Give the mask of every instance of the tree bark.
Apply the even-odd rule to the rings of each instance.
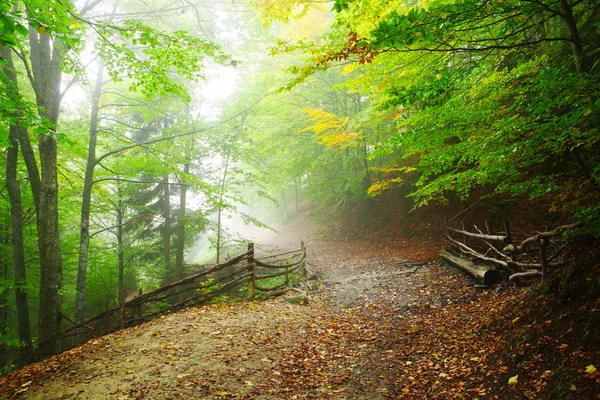
[[[296,178],[294,182],[295,182],[295,209],[297,215],[299,212],[299,186],[300,178]]]
[[[18,332],[19,340],[19,361],[21,365],[25,365],[31,360],[32,352],[32,342],[27,291],[27,284],[24,243],[21,190],[20,183],[17,179],[18,139],[18,126],[12,125],[9,130],[9,138],[11,145],[7,152],[6,181],[6,185],[10,202],[11,224],[11,234],[12,260],[14,277]]]
[[[42,357],[54,354],[59,351],[59,343],[56,336],[60,331],[61,314],[62,260],[58,214],[58,190],[56,129],[61,99],[60,88],[62,74],[60,66],[63,59],[64,43],[58,39],[54,39],[54,45],[47,33],[40,34],[31,26],[29,30],[30,48],[30,57],[34,81],[33,82],[39,114],[47,127],[47,132],[39,136],[39,146],[41,178],[39,192],[39,206],[37,215],[38,241],[40,252],[40,277],[39,342],[44,344],[40,346],[39,352]]]
[[[589,71],[585,62],[583,46],[575,18],[574,17],[572,7],[568,0],[561,0],[559,7],[560,9],[560,15],[567,28],[570,39],[571,46],[575,62],[576,71],[579,73],[585,73]]]
[[[287,224],[288,221],[288,218],[287,205],[285,193],[286,192],[282,191],[282,199],[284,215],[284,220]]]
[[[120,183],[117,183],[117,190],[118,200],[116,214],[117,212],[117,219],[116,223],[117,227],[117,235],[118,269],[118,288],[120,303],[119,302],[120,308],[124,306],[126,293],[125,292],[125,285],[124,280],[125,276],[124,249],[124,228],[123,230],[124,212]]]
[[[163,232],[163,252],[165,268],[166,283],[169,283],[173,281],[173,275],[171,259],[171,226],[170,203],[170,196],[169,175],[163,180],[163,207],[162,212],[164,221]]]
[[[22,208],[21,187],[17,177],[19,146],[19,136],[27,136],[27,132],[16,122],[9,127],[9,138],[10,146],[7,150],[6,169],[6,186],[10,204],[12,261],[15,286],[15,294],[19,343],[19,361],[21,365],[26,365],[32,358],[32,342],[27,291],[26,290],[27,285],[23,227]],[[10,50],[3,47],[0,51],[0,56],[5,59],[7,63],[3,72],[14,85],[13,94],[16,98],[19,94],[15,92],[18,87],[17,77],[15,72]],[[21,117],[21,110],[17,109],[18,116]]]
[[[528,270],[528,271],[516,273],[512,274],[509,278],[509,282],[517,284],[520,280],[524,279],[542,277],[542,272],[538,270]]]
[[[187,185],[183,184],[180,188],[180,199],[177,223],[177,228],[176,237],[177,235],[174,275],[175,281],[181,280],[183,277],[184,249],[185,251],[185,221],[187,197]],[[189,162],[184,165],[184,174],[188,174],[190,169],[190,164]]]
[[[217,250],[216,258],[216,262],[219,263],[220,261],[221,240],[222,232],[221,216],[222,212],[222,204],[225,192],[225,187],[227,181],[230,157],[230,153],[226,156],[223,177],[221,183],[220,189],[218,210],[217,223],[217,237],[216,252]]]
[[[99,104],[101,93],[104,67],[102,61],[99,60],[96,83],[92,98],[92,103],[89,134],[88,153],[82,197],[82,206],[80,220],[80,239],[76,290],[75,321],[82,322],[85,317],[85,302],[88,255],[90,236],[90,229],[89,225],[91,208],[91,199],[93,183],[93,176],[96,163],[96,151],[98,124],[99,108]]]
[[[491,267],[476,264],[471,261],[456,256],[445,250],[441,250],[440,255],[443,259],[467,272],[477,280],[487,285],[491,285],[500,281],[501,277],[498,271],[495,270]]]
[[[5,286],[4,288],[0,288],[0,301],[3,307],[0,307],[0,335],[4,336],[8,333],[9,317],[9,288]],[[2,257],[0,257],[0,279],[5,279],[8,281],[10,278],[9,269],[9,260]],[[7,345],[0,341],[0,368],[2,368],[8,364],[9,360],[7,351]]]

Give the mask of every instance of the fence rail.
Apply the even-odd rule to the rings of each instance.
[[[515,242],[508,222],[503,223],[504,231],[500,233],[492,233],[487,222],[485,225],[487,232],[482,232],[475,224],[472,228],[478,232],[468,231],[463,224],[459,228],[446,227],[448,240],[457,253],[495,267],[503,269],[511,273],[509,280],[514,281],[522,278],[540,276],[543,280],[547,275],[548,269],[563,265],[562,261],[556,261],[563,247],[557,245],[557,238],[565,231],[581,227],[583,223],[575,223],[560,226],[554,229],[525,238],[520,242]],[[456,265],[458,261],[445,252],[440,252],[441,256],[450,262]],[[461,268],[469,270],[470,266],[466,264]]]
[[[120,306],[106,310],[80,323],[65,317],[72,325],[48,340],[60,339],[64,348],[75,346],[85,340],[138,324],[189,306],[203,304],[246,284],[247,288],[246,299],[253,300],[257,297],[257,291],[261,292],[261,298],[267,298],[292,284],[306,275],[306,249],[302,241],[300,249],[288,251],[256,259],[254,243],[248,243],[248,250],[223,262],[209,266],[193,265],[187,267],[204,268],[201,272],[195,273],[180,280],[166,284],[154,290],[142,293],[130,300],[124,302],[124,293],[120,294],[121,302]],[[268,282],[280,277],[284,277],[283,282]]]

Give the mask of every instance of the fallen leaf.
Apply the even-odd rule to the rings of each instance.
[[[514,376],[509,378],[508,383],[510,385],[516,384],[518,381],[518,375],[516,375]]]
[[[594,374],[597,370],[594,365],[590,365],[586,367],[585,372],[589,374]]]

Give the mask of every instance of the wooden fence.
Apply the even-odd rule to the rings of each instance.
[[[562,265],[562,261],[556,261],[564,248],[560,242],[559,237],[564,231],[580,227],[583,223],[576,223],[560,226],[554,229],[524,238],[520,241],[515,241],[509,223],[505,222],[503,232],[492,232],[487,222],[485,233],[474,225],[474,231],[467,230],[463,224],[458,228],[446,227],[447,232],[446,236],[452,246],[461,257],[444,250],[439,253],[445,260],[468,271],[477,279],[488,285],[496,282],[501,278],[498,269],[504,270],[511,274],[509,280],[513,281],[529,277],[538,277],[545,278],[549,268],[557,267]]]
[[[48,340],[61,340],[63,350],[76,345],[88,339],[133,326],[166,314],[194,305],[205,304],[219,296],[247,285],[247,293],[245,297],[249,300],[264,299],[286,292],[292,284],[306,275],[306,249],[302,241],[301,247],[294,250],[255,259],[255,243],[248,243],[247,251],[220,263],[209,266],[189,265],[188,268],[199,268],[204,269],[178,281],[170,283],[151,291],[141,293],[136,297],[127,301],[121,301],[121,307],[109,309],[89,319],[82,323],[78,323],[67,318],[73,325]],[[274,280],[282,283],[273,284]]]

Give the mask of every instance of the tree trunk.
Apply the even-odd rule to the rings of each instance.
[[[98,123],[99,103],[101,94],[103,75],[103,62],[99,60],[96,83],[92,99],[92,104],[89,135],[88,153],[82,197],[82,205],[80,221],[80,239],[77,276],[76,291],[75,318],[75,322],[82,322],[85,317],[85,302],[88,255],[90,235],[90,229],[89,225],[91,208],[91,200],[94,170],[96,162],[96,150]]]
[[[124,303],[124,296],[121,296],[121,293],[125,294],[124,271],[125,267],[124,260],[124,233],[123,226],[124,214],[120,185],[121,184],[117,183],[117,191],[118,197],[117,210],[117,218],[116,222],[117,228],[117,240],[118,262],[118,289],[120,302],[118,306],[123,307]]]
[[[0,336],[4,337],[8,333],[9,317],[9,288],[5,285],[4,288],[0,287],[0,304],[4,305],[0,309]],[[9,268],[9,260],[0,258],[0,278],[7,281],[10,279]],[[10,360],[8,359],[7,346],[4,341],[0,341],[0,369],[6,366]]]
[[[295,181],[295,209],[297,215],[299,212],[299,192],[300,178],[296,178]]]
[[[445,250],[441,250],[440,255],[443,259],[467,272],[471,275],[478,281],[488,286],[493,284],[499,282],[501,278],[500,273],[491,267],[474,263],[471,261],[456,256]]]
[[[47,33],[39,35],[36,29],[29,27],[31,68],[33,73],[33,84],[40,116],[46,123],[48,132],[39,136],[39,147],[41,176],[39,192],[39,208],[37,216],[38,238],[40,253],[40,279],[39,338],[40,346],[39,352],[42,357],[54,354],[59,351],[59,341],[53,338],[60,332],[61,312],[62,260],[58,214],[58,189],[56,128],[59,112],[61,95],[60,93],[61,73],[60,65],[64,58],[61,49],[65,45],[58,39],[54,39],[54,45]]]
[[[12,261],[15,286],[15,293],[19,342],[19,361],[22,366],[30,361],[32,354],[32,342],[28,301],[26,289],[27,285],[23,227],[22,208],[21,187],[17,177],[17,169],[19,149],[19,136],[27,136],[27,132],[16,123],[9,127],[9,138],[10,146],[7,150],[6,169],[6,186],[10,203],[11,225],[11,235]],[[0,54],[7,62],[4,73],[14,85],[15,91],[18,86],[17,78],[9,49],[1,48]],[[20,117],[21,110],[16,110]],[[11,93],[16,97],[19,93]]]
[[[17,320],[19,340],[19,360],[21,365],[25,365],[30,361],[32,354],[32,343],[27,292],[27,285],[23,228],[22,209],[21,190],[20,183],[17,179],[18,139],[18,127],[13,125],[9,131],[9,138],[11,145],[7,152],[6,181],[6,185],[10,201],[11,225],[11,234],[12,238],[11,242],[17,316]]]
[[[216,263],[220,263],[220,258],[221,238],[221,206],[218,207],[217,218],[217,233],[216,254]]]
[[[217,243],[216,248],[217,252],[216,257],[216,262],[219,263],[220,261],[221,240],[222,232],[221,216],[222,212],[222,204],[225,192],[225,188],[227,180],[229,169],[230,153],[226,156],[223,177],[221,184],[219,198],[218,212],[217,225]]]
[[[163,188],[163,210],[162,210],[164,222],[163,237],[163,250],[164,258],[166,283],[169,283],[173,281],[173,274],[171,260],[171,226],[170,203],[170,192],[169,175],[162,182]]]
[[[287,204],[286,199],[285,192],[282,191],[282,199],[284,216],[284,220],[287,224],[288,220]]]
[[[560,15],[567,28],[575,62],[576,71],[579,73],[586,73],[588,70],[584,57],[584,53],[582,41],[579,32],[576,21],[573,15],[572,7],[568,0],[561,0],[559,7],[560,9]]]
[[[185,244],[185,221],[187,197],[187,185],[182,184],[180,188],[180,199],[178,215],[176,237],[177,235],[176,250],[174,276],[176,281],[183,279],[183,268]],[[189,162],[184,165],[184,174],[189,174],[190,166]],[[186,183],[183,179],[181,183]]]

